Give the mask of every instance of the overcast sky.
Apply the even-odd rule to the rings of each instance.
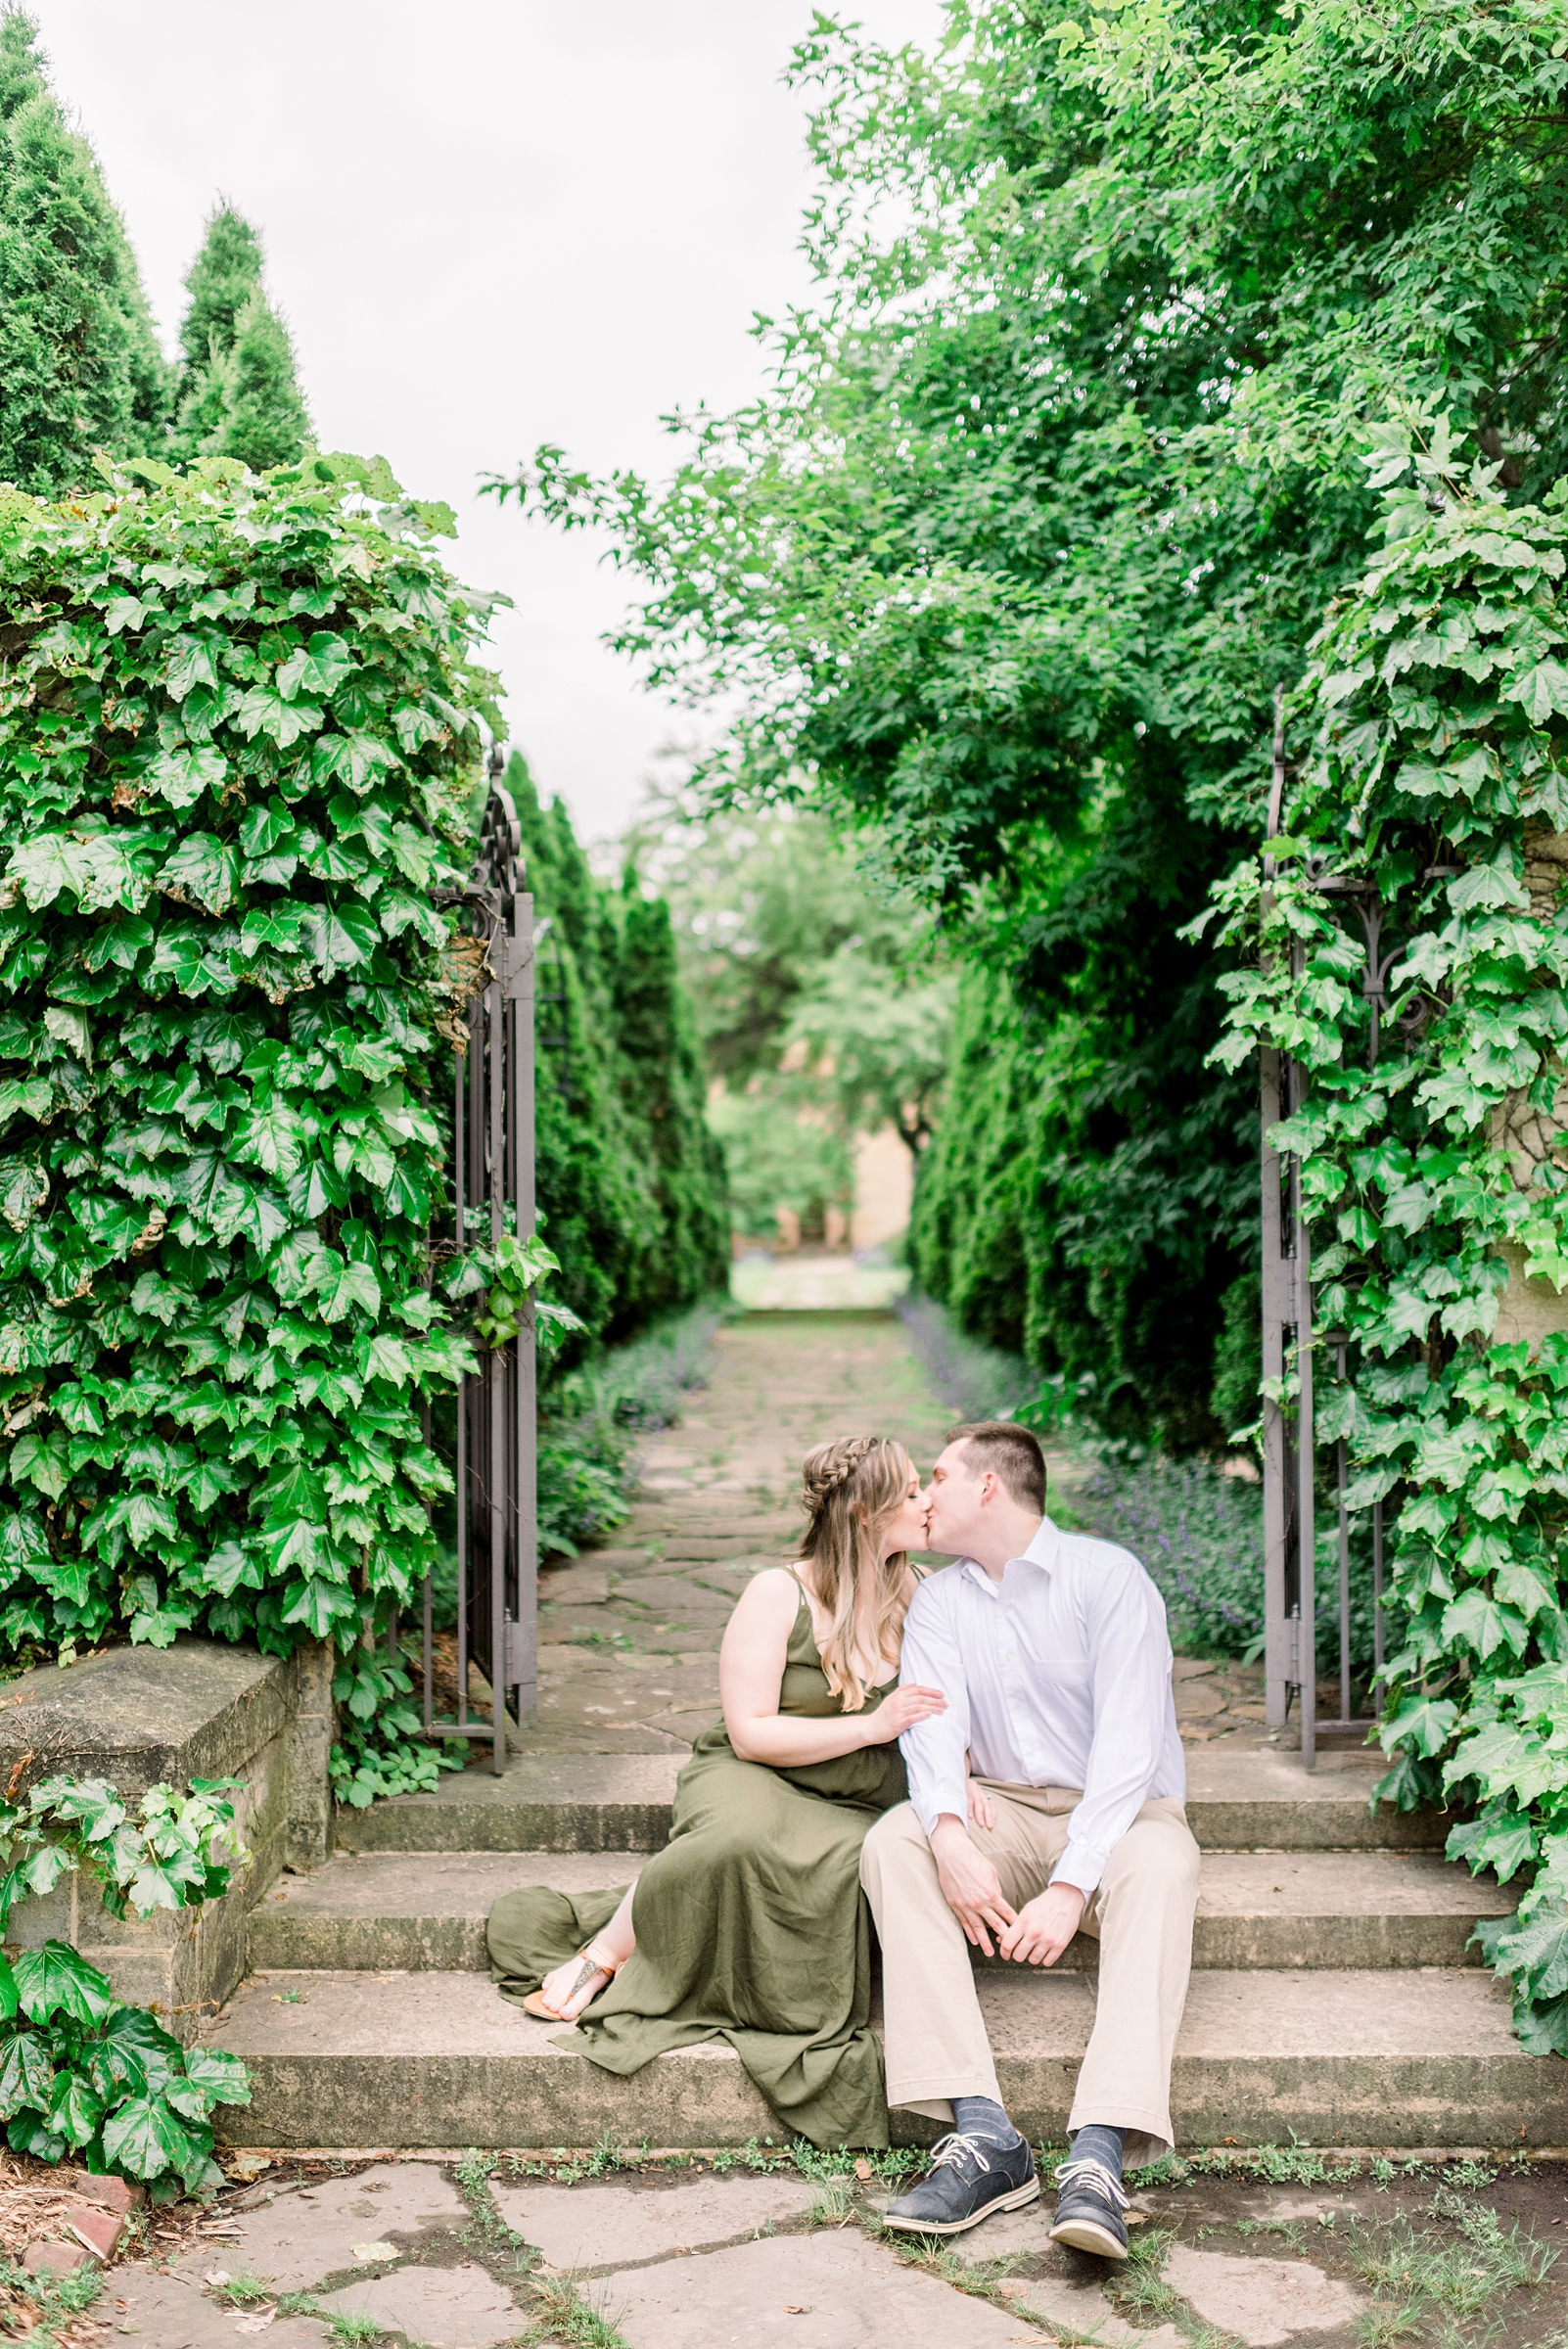
[[[511,728],[546,789],[563,793],[587,840],[623,828],[654,753],[691,722],[653,701],[597,639],[623,609],[624,591],[593,548],[474,499],[475,481],[551,439],[594,467],[668,468],[658,415],[675,406],[738,404],[761,380],[751,313],[778,314],[808,286],[796,246],[807,185],[802,103],[779,83],[793,43],[810,24],[809,0],[28,0],[52,59],[55,87],[95,146],[133,241],[166,347],[183,306],[181,282],[219,190],[264,232],[270,289],[294,331],[305,394],[323,446],[385,452],[406,488],[459,510],[459,575],[516,599],[494,630]],[[862,0],[851,13],[888,44],[934,37],[941,0]]]

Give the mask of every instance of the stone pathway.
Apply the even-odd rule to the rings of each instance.
[[[1328,2176],[1310,2154],[1274,2157],[1316,2183],[1193,2174],[1140,2192],[1130,2261],[1119,2270],[1048,2244],[1043,2206],[998,2218],[945,2248],[883,2235],[879,2214],[890,2188],[871,2168],[811,2180],[760,2154],[619,2168],[605,2148],[590,2159],[470,2156],[305,2165],[292,2159],[223,2200],[160,2265],[120,2263],[93,2313],[110,2337],[132,2336],[149,2349],[232,2349],[258,2335],[273,2349],[363,2349],[396,2341],[411,2349],[867,2349],[925,2338],[947,2349],[1093,2341],[1111,2349],[1368,2349],[1399,2341],[1459,2349],[1561,2349],[1568,2295],[1549,2265],[1568,2208],[1561,2174],[1549,2168],[1499,2177],[1476,2163],[1409,2164],[1378,2180],[1362,2162]]]

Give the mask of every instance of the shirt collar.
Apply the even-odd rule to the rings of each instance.
[[[1048,1517],[1043,1517],[1038,1530],[1021,1555],[1007,1561],[1007,1567],[1030,1566],[1049,1575],[1056,1565],[1060,1539],[1058,1531]],[[960,1561],[960,1569],[975,1583],[993,1596],[999,1597],[1000,1587],[976,1560],[966,1557]]]

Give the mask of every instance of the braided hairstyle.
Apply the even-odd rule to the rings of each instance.
[[[803,1497],[807,1523],[797,1555],[810,1567],[815,1593],[832,1626],[820,1654],[830,1690],[841,1697],[844,1712],[862,1710],[868,1690],[855,1667],[856,1634],[862,1589],[871,1590],[870,1628],[876,1651],[890,1666],[897,1663],[902,1623],[917,1577],[903,1551],[879,1562],[881,1532],[902,1501],[915,1469],[903,1447],[889,1439],[868,1435],[840,1439],[813,1449],[803,1461]]]

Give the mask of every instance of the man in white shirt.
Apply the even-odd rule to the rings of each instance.
[[[1140,2162],[1173,2145],[1169,2074],[1188,1980],[1199,1861],[1184,1816],[1185,1769],[1176,1721],[1164,1602],[1141,1564],[1126,1549],[1058,1530],[1044,1516],[1045,1463],[1033,1434],[1007,1421],[957,1428],[936,1464],[928,1494],[931,1548],[956,1559],[920,1586],[904,1623],[901,1680],[943,1688],[946,1712],[902,1733],[911,1801],[884,1815],[864,1840],[861,1871],[883,1951],[888,2101],[953,2124],[921,2184],[888,2208],[887,2224],[916,2233],[954,2234],[1039,2196],[1030,2146],[1008,2121],[977,1998],[967,1945],[1035,1966],[1052,1966],[1082,1928],[1101,1943],[1095,2020],[1068,2124],[1073,2157],[1056,2172],[1060,2197],[1051,2238],[1115,2259],[1127,2256],[1123,2159]]]

